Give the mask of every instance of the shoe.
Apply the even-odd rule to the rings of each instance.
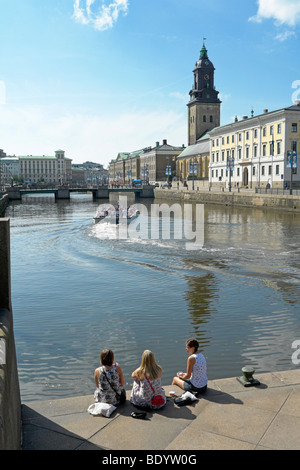
[[[131,415],[133,418],[140,419],[144,419],[146,417],[147,413],[145,412],[132,412]]]

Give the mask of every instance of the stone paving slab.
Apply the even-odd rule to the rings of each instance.
[[[260,382],[260,386],[244,387],[234,378],[209,381],[207,392],[195,403],[189,406],[179,407],[174,404],[174,400],[169,395],[170,390],[175,390],[179,396],[183,393],[177,386],[164,386],[168,400],[166,405],[162,410],[148,413],[146,420],[136,420],[131,417],[131,412],[137,410],[128,401],[119,407],[110,418],[91,416],[87,411],[88,406],[93,403],[93,396],[76,397],[40,402],[31,402],[22,404],[23,428],[23,450],[100,450],[104,451],[147,450],[151,451],[210,450],[253,450],[257,449],[292,450],[300,450],[300,369],[283,372],[255,375]],[[126,395],[129,400],[129,390]]]

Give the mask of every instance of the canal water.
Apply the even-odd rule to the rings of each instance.
[[[138,230],[126,239],[113,238],[109,224],[93,225],[93,218],[100,203],[93,201],[89,195],[72,195],[70,201],[55,201],[53,197],[24,197],[22,202],[13,202],[5,213],[11,220],[11,248],[12,296],[19,377],[23,402],[93,394],[94,390],[93,372],[98,365],[101,349],[111,348],[123,370],[127,389],[132,386],[131,373],[139,365],[142,352],[150,348],[163,369],[163,384],[170,384],[177,371],[185,369],[187,357],[184,342],[190,337],[196,337],[207,360],[209,379],[240,376],[242,366],[252,365],[258,373],[292,369],[300,366],[293,363],[293,342],[300,339],[300,216],[281,212],[210,205],[204,207],[204,245],[196,250],[187,250],[184,238],[166,237],[161,231],[159,236],[145,237],[138,236]],[[151,224],[151,200],[143,201],[150,213],[143,216]]]

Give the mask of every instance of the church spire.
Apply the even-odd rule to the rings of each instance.
[[[203,59],[208,58],[208,52],[206,48],[205,43],[206,38],[203,38],[203,46],[200,52],[200,59]]]

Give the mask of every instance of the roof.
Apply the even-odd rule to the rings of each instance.
[[[55,156],[45,156],[47,155],[39,156],[28,155],[26,156],[19,156],[16,158],[23,159],[46,159],[57,160]],[[73,160],[70,158],[64,157],[65,160]]]
[[[197,143],[193,145],[188,146],[178,157],[178,158],[191,156],[198,155],[209,154],[210,152],[210,142],[208,138],[204,140]]]

